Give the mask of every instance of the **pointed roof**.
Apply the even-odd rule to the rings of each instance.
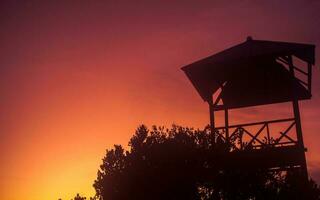
[[[315,64],[315,46],[308,44],[254,40],[249,36],[247,41],[208,57],[183,67],[182,68],[204,101],[209,101],[217,90],[223,86],[221,96],[225,106],[229,108],[237,108],[241,107],[283,102],[289,101],[293,98],[292,91],[292,82],[291,75],[287,69],[275,59],[282,56],[288,56],[292,55],[308,63]],[[299,99],[309,99],[311,96],[308,90],[295,79],[295,93]]]

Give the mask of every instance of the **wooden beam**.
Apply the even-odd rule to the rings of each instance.
[[[255,141],[257,141],[262,145],[266,145],[266,144],[262,142],[262,141],[257,138],[254,137],[250,132],[245,129],[242,130],[251,137],[254,138]]]
[[[288,65],[288,63],[284,58],[280,57],[276,58],[283,63]]]
[[[212,98],[211,101],[208,102],[209,106],[210,123],[210,129],[211,133],[213,136],[213,142],[215,145],[216,140],[215,133],[215,125],[214,112],[214,108]]]
[[[264,129],[267,125],[268,124],[264,124],[258,131],[255,135],[250,141],[248,144],[249,145],[250,145],[256,140],[259,135]]]
[[[312,89],[311,91],[312,85],[312,64],[310,63],[308,63],[308,89],[311,95],[311,93]]]
[[[225,109],[227,108],[223,105],[214,105],[214,109],[213,107],[214,111],[220,111]]]
[[[229,125],[229,128],[235,128],[240,127],[251,126],[263,124],[268,123],[268,124],[272,123],[283,122],[293,121],[296,119],[294,118],[288,118],[284,119],[272,120],[267,121],[263,121],[251,123],[247,123],[234,125]],[[226,127],[224,127],[214,127],[217,129],[222,129]]]
[[[293,62],[292,56],[289,56],[288,59],[289,66],[289,70],[291,74],[292,84],[292,90],[293,98],[292,100],[293,110],[295,118],[296,126],[297,142],[300,149],[305,149],[304,144],[302,133],[301,119],[300,115],[298,99],[295,88],[295,76]],[[303,170],[303,175],[306,182],[307,184],[308,180],[308,174],[306,161],[305,154],[303,154],[303,163],[301,163]]]
[[[293,66],[295,70],[296,70],[301,73],[307,76],[308,76],[308,72],[306,72],[295,66]]]
[[[229,118],[228,120],[229,117],[228,110],[226,107],[225,112],[225,129],[226,137],[225,135],[226,141],[228,144],[229,142]]]
[[[270,136],[269,124],[267,122],[266,126],[267,130],[267,139],[268,141],[267,142],[269,146],[271,142],[270,139],[271,141]]]
[[[296,123],[294,121],[284,132],[280,132],[281,136],[278,138],[276,142],[279,143],[279,142],[282,138],[287,136],[287,138],[288,138],[287,134]],[[291,141],[291,138],[290,139]]]
[[[291,55],[289,58],[289,67],[292,78],[292,89],[293,99],[292,101],[294,114],[296,123],[296,127],[298,142],[301,147],[304,147],[302,132],[301,121],[299,107],[298,100],[295,88],[295,77],[293,64],[292,57]]]
[[[308,84],[305,82],[299,79],[296,79],[305,86],[308,87]]]
[[[217,97],[217,98],[213,104],[213,106],[217,106],[220,100],[221,100],[222,90],[221,91]]]

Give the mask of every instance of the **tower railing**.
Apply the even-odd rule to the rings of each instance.
[[[227,138],[227,127],[217,127],[213,130],[215,130],[216,139],[216,143],[226,143],[231,145],[231,150],[261,149],[265,148],[278,147],[286,146],[297,145],[297,139],[295,133],[295,128],[296,123],[295,118],[286,118],[288,119],[283,119],[257,122],[234,125],[228,126],[228,130],[229,134]],[[271,130],[277,127],[277,131]]]

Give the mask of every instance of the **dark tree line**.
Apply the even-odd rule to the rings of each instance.
[[[173,125],[171,129],[166,129],[163,127],[153,127],[151,131],[142,125],[136,131],[129,143],[130,151],[125,151],[121,145],[115,145],[113,149],[108,150],[98,173],[97,179],[94,185],[98,198],[105,200],[144,199],[164,199],[173,200],[180,199],[191,200],[210,199],[214,200],[261,199],[320,199],[320,191],[315,182],[311,180],[306,184],[301,178],[299,172],[293,170],[288,173],[281,171],[276,172],[262,169],[258,170],[253,168],[245,169],[229,168],[231,169],[222,169],[217,166],[217,157],[230,149],[223,142],[213,145],[213,137],[208,128],[202,131]]]
[[[127,152],[121,145],[115,145],[113,149],[108,149],[98,172],[98,176],[93,185],[96,191],[95,199],[104,200],[124,200],[133,199],[142,200],[146,199],[161,200],[236,200],[293,199],[305,199],[316,200],[320,199],[320,190],[316,183],[310,179],[308,183],[302,180],[299,171],[292,170],[287,173],[280,171],[270,171],[266,169],[242,168],[222,168],[217,166],[218,162],[224,159],[221,155],[230,150],[224,142],[213,143],[213,136],[209,129],[201,130],[196,130],[173,125],[171,129],[167,129],[163,127],[154,127],[149,131],[146,126],[142,125],[137,130],[129,142],[130,149]],[[84,200],[84,197],[77,195],[73,200]]]

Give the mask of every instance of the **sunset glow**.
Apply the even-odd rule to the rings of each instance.
[[[138,125],[143,124],[150,126],[154,124],[169,126],[173,123],[198,128],[202,128],[209,123],[208,107],[198,95],[180,68],[185,65],[244,41],[248,35],[259,39],[307,43],[316,44],[316,65],[313,71],[313,98],[300,104],[309,171],[312,178],[320,182],[320,135],[320,85],[319,51],[320,41],[320,2],[296,0],[292,1],[222,1],[143,1],[136,1],[71,1],[15,3],[13,1],[1,2],[1,27],[0,108],[0,198],[7,200],[44,200],[70,199],[78,193],[88,196],[94,195],[93,182],[106,150],[116,144],[120,144],[126,147],[130,138]],[[285,111],[289,110],[291,104],[274,105],[273,110],[266,106],[230,112],[232,123],[275,117],[287,116]],[[222,119],[218,116],[218,125]]]

